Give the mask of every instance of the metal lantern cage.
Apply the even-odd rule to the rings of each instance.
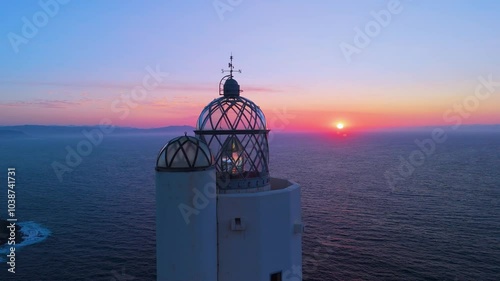
[[[232,63],[230,63],[231,74],[224,77],[219,88],[223,95],[209,103],[200,114],[195,131],[196,136],[207,143],[214,156],[217,176],[217,185],[220,191],[227,190],[261,188],[267,186],[269,182],[269,157],[268,134],[264,113],[257,105],[248,99],[240,96],[239,84],[232,78]]]
[[[195,137],[185,135],[185,136],[178,137],[171,140],[161,149],[157,159],[156,170],[159,171],[187,171],[202,170],[211,167],[213,163],[213,158],[209,148],[203,141]]]

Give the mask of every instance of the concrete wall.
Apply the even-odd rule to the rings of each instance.
[[[283,280],[287,280],[287,275],[294,269],[301,268],[302,262],[302,252],[301,247],[302,233],[297,230],[297,223],[300,230],[301,218],[300,186],[295,183],[283,180],[274,180],[275,184],[283,186],[271,187],[272,190],[261,192],[233,194],[219,194],[217,207],[219,267],[219,281],[268,281],[272,273],[283,271]]]

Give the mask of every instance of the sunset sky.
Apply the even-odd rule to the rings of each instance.
[[[261,107],[266,115],[270,129],[291,131],[316,130],[335,130],[336,123],[343,122],[350,129],[452,125],[459,120],[466,124],[500,124],[500,1],[409,1],[283,1],[279,0],[163,1],[1,1],[0,9],[0,125],[40,124],[45,125],[96,125],[105,117],[116,125],[146,128],[173,125],[193,125],[204,106],[218,96],[218,83],[222,76],[219,69],[226,68],[230,53],[235,57],[234,64],[244,72],[235,76],[244,91],[242,95],[252,100]],[[144,88],[144,79],[155,85],[146,90],[142,100],[126,100],[135,89]],[[152,82],[148,69],[161,72],[159,83]],[[346,54],[346,46],[356,52]]]

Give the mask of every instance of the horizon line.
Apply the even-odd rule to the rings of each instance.
[[[451,125],[433,125],[413,126],[408,126],[381,127],[377,128],[370,127],[360,128],[346,128],[341,131],[350,132],[376,131],[397,130],[406,130],[410,129],[415,130],[421,129],[440,128],[451,128],[455,126]],[[9,127],[24,127],[28,126],[47,127],[99,127],[102,126],[98,124],[90,125],[86,125],[82,124],[80,125],[42,124],[12,124],[10,125],[0,125],[0,128]],[[167,128],[178,127],[185,127],[196,128],[196,126],[189,125],[183,124],[185,125],[168,125],[157,127],[142,127],[124,126],[114,125],[115,128],[123,128],[141,130],[150,130]],[[277,129],[267,128],[271,131],[285,132],[329,132],[340,131],[333,128],[330,130],[325,129],[323,130],[312,129],[310,130],[305,129],[285,130],[281,129],[275,130]],[[495,127],[500,126],[500,123],[496,123],[494,124],[463,124],[459,127]]]

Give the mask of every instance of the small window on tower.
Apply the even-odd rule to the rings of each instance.
[[[246,228],[244,219],[240,217],[236,217],[231,220],[231,230],[234,231],[244,231]]]
[[[282,272],[280,271],[281,272],[274,273],[270,275],[270,281],[282,281]]]

